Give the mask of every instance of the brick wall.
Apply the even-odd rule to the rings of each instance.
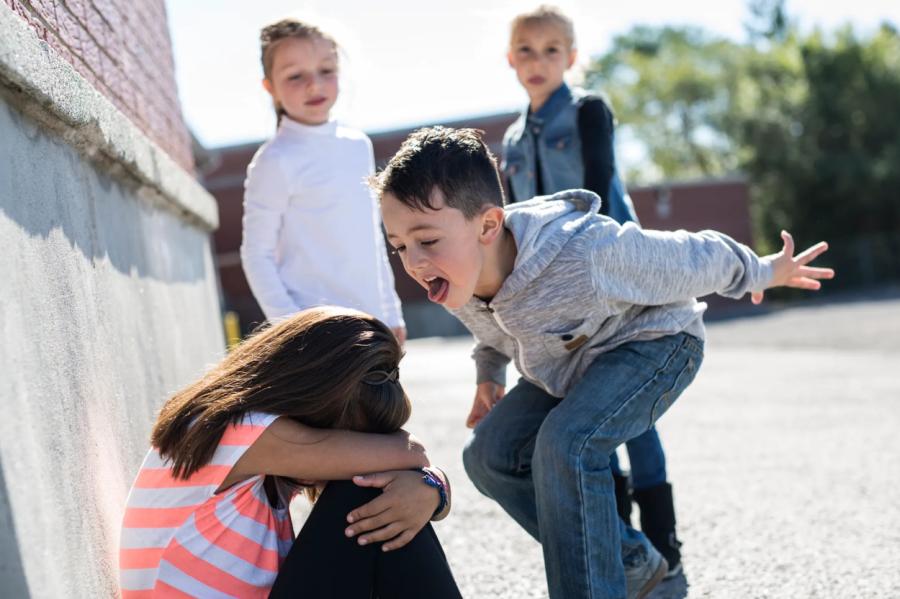
[[[151,139],[188,171],[193,171],[194,162],[191,150],[190,137],[180,111],[164,0],[0,0],[9,6],[30,25],[39,37],[90,82]]]

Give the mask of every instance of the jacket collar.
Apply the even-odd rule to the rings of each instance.
[[[535,121],[541,124],[549,120],[561,111],[565,107],[572,103],[572,92],[564,81],[548,98],[544,103],[537,111],[533,113],[529,110],[529,120]]]
[[[531,112],[530,107],[527,106],[516,121],[511,126],[511,132],[509,138],[511,144],[516,145],[521,141],[526,131],[528,124],[532,122],[541,125],[550,120],[560,113],[564,107],[572,103],[573,95],[571,90],[565,82],[554,91],[543,105],[534,113]]]

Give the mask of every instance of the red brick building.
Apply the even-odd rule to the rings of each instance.
[[[182,117],[176,89],[173,59],[164,0],[142,0],[135,2],[125,0],[2,0],[16,13],[63,59],[105,96],[145,134],[162,148],[180,165],[188,171],[194,169],[190,137]]]
[[[648,228],[671,230],[679,229],[696,230],[712,228],[722,231],[747,244],[752,243],[747,187],[741,179],[729,179],[665,184],[630,189],[641,223]],[[253,298],[241,268],[239,252],[241,233],[243,183],[247,166],[260,143],[211,149],[211,165],[203,177],[203,183],[218,200],[221,226],[215,234],[215,245],[225,307],[238,313],[245,333],[262,320],[262,314]],[[443,310],[428,303],[425,292],[404,273],[396,257],[392,257],[397,289],[402,300],[411,336],[458,331],[454,324],[445,320]],[[518,113],[504,113],[443,123],[452,127],[471,127],[483,130],[489,147],[499,156],[503,133]],[[383,166],[396,151],[412,129],[405,128],[391,131],[371,133],[377,165]],[[727,305],[727,300],[714,299],[714,308],[720,310]],[[431,326],[435,318],[441,321],[441,328],[436,329]]]

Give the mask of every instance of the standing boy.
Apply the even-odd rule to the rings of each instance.
[[[608,455],[620,444],[647,431],[693,379],[703,357],[703,305],[692,298],[714,292],[737,298],[751,290],[759,302],[765,288],[784,285],[817,290],[820,278],[833,277],[833,271],[805,266],[827,248],[824,242],[794,257],[792,238],[785,232],[783,252],[762,258],[723,234],[649,231],[599,215],[600,198],[587,190],[568,191],[503,208],[503,190],[494,159],[475,130],[436,128],[418,130],[408,138],[376,181],[389,242],[400,255],[406,272],[428,291],[429,300],[445,305],[479,340],[474,353],[478,383],[504,384],[506,364],[513,358],[524,378],[500,400],[499,394],[462,454],[467,472],[479,491],[495,500],[542,545],[550,594],[555,599],[644,597],[667,572],[666,562],[640,533],[626,526],[617,515]]]
[[[576,61],[574,23],[556,7],[542,5],[535,10],[516,16],[511,23],[508,61],[529,98],[529,105],[505,133],[501,168],[513,202],[570,189],[583,188],[594,192],[602,198],[601,211],[621,224],[638,221],[617,169],[614,148],[614,120],[611,110],[602,98],[565,84],[564,75]],[[665,454],[655,426],[626,443],[631,467],[631,480],[621,472],[615,451],[610,456],[619,514],[630,526],[632,496],[639,506],[642,531],[668,561],[670,578],[681,572],[681,544],[677,537],[672,487],[668,481]],[[487,383],[479,395],[484,400],[494,396]],[[469,420],[470,426],[477,422],[476,412]]]

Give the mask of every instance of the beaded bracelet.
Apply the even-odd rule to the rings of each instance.
[[[423,474],[423,482],[428,485],[438,490],[440,498],[439,504],[432,516],[432,519],[442,512],[446,508],[448,500],[446,487],[442,479],[428,467],[418,469],[419,472]]]

